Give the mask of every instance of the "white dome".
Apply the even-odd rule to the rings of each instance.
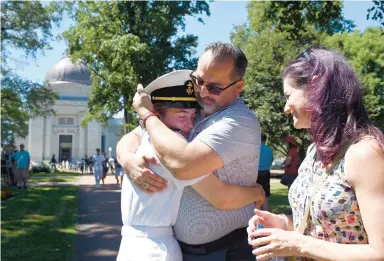
[[[79,61],[73,63],[69,57],[63,57],[60,61],[53,66],[48,72],[46,76],[46,80],[48,83],[52,83],[60,81],[71,82],[86,85],[91,85],[90,77],[90,73],[86,65]]]

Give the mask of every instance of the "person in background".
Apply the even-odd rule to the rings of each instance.
[[[105,183],[105,179],[107,175],[108,171],[108,158],[106,152],[103,152],[104,159],[105,159],[102,166],[103,168],[102,184],[104,185]]]
[[[108,159],[108,164],[111,174],[115,173],[114,172],[115,164],[115,157],[113,156]]]
[[[8,185],[9,185],[9,176],[10,178],[8,171],[7,162],[7,158],[8,154],[7,156],[4,150],[1,154],[1,175],[4,179],[3,182]]]
[[[66,161],[67,163],[67,159],[66,156],[63,156],[62,159],[62,169],[66,169],[67,168]]]
[[[84,172],[85,174],[89,173],[89,159],[86,153],[83,159],[82,158]]]
[[[90,156],[89,161],[89,170],[91,175],[95,174],[94,173],[93,170],[94,163],[93,156]]]
[[[55,173],[56,171],[56,165],[57,161],[55,157],[55,154],[53,154],[51,159],[50,162],[51,169],[51,173]]]
[[[24,149],[24,144],[20,144],[20,151],[17,152],[15,156],[16,164],[16,180],[18,189],[22,189],[26,190],[27,188],[27,183],[29,176],[30,155],[28,151]]]
[[[12,186],[16,186],[15,177],[15,160],[16,150],[14,151],[11,150],[8,155],[7,162],[8,172],[11,180],[11,184]]]
[[[283,139],[288,143],[288,151],[287,156],[284,162],[283,161],[284,169],[284,173],[286,176],[286,184],[284,185],[288,185],[288,190],[292,184],[297,177],[298,175],[299,160],[298,149],[298,145],[295,140],[293,136],[288,136]]]
[[[94,174],[95,176],[96,187],[100,187],[100,180],[103,176],[103,169],[104,163],[106,160],[104,156],[100,154],[100,150],[98,147],[96,150],[96,154],[92,156]]]
[[[297,256],[297,260],[346,261],[384,261],[384,224],[383,220],[384,206],[384,135],[380,130],[370,123],[363,99],[363,92],[356,74],[343,55],[335,51],[317,48],[312,48],[302,53],[286,67],[282,74],[285,95],[287,100],[283,112],[292,115],[295,129],[307,129],[312,136],[313,144],[307,149],[307,154],[299,169],[299,174],[289,190],[289,200],[293,215],[275,214],[265,211],[255,210],[256,214],[250,221],[248,231],[250,243],[254,248],[253,253],[257,256],[257,260],[265,260],[275,256]],[[255,230],[256,223],[261,223],[265,228]]]
[[[114,159],[114,172],[117,184],[118,184],[122,185],[123,183],[124,171],[121,165],[117,160],[116,158],[112,158]],[[120,176],[120,180],[119,182],[119,178]]]
[[[82,175],[83,175],[86,168],[85,167],[85,160],[84,159],[85,158],[81,159],[80,170]]]
[[[273,151],[269,146],[265,145],[266,139],[267,141],[267,136],[265,133],[261,133],[261,140],[260,155],[259,166],[257,182],[258,183],[262,186],[265,192],[266,198],[262,206],[261,207],[262,210],[268,210],[269,208],[269,203],[268,198],[270,195],[270,181],[271,175],[270,170],[273,160]]]

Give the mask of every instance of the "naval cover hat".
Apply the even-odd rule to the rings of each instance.
[[[177,70],[159,77],[149,84],[144,90],[145,93],[149,94],[153,103],[161,103],[170,108],[200,108],[196,100],[193,84],[190,77],[192,70]]]

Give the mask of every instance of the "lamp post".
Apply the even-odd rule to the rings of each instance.
[[[108,148],[109,154],[109,158],[111,158],[111,156],[112,148],[110,147]]]

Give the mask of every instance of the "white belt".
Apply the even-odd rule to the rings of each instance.
[[[171,227],[158,227],[138,226],[130,226],[124,225],[122,228],[121,235],[123,236],[127,236],[146,237],[144,238],[153,237],[169,237],[173,236],[173,232]]]

